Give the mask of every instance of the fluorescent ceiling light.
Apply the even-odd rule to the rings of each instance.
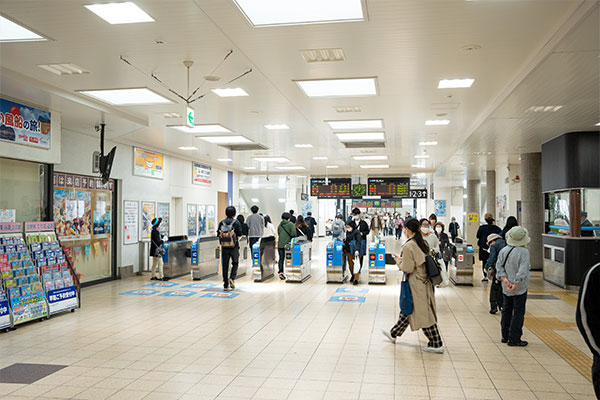
[[[557,106],[533,106],[527,109],[526,112],[555,112],[559,110],[564,107],[561,105]]]
[[[285,203],[286,199],[284,198],[280,198],[277,200],[281,203]]]
[[[423,168],[426,166],[422,165],[411,165],[412,168]]]
[[[463,198],[465,199],[469,197],[468,196],[467,194],[463,194]]]
[[[337,130],[342,130],[365,129],[383,129],[383,121],[379,119],[380,120],[355,120],[333,121],[324,121],[329,124],[332,129]]]
[[[257,198],[251,198],[251,201],[255,203],[259,202],[259,199]]]
[[[177,113],[171,113],[167,112],[162,115],[166,118],[181,118],[181,115]]]
[[[193,151],[198,150],[198,148],[194,146],[180,146],[182,147],[178,147],[178,149],[186,151]]]
[[[241,88],[222,88],[220,89],[212,89],[211,91],[221,97],[234,97],[249,96],[247,92],[246,92]]]
[[[468,78],[464,79],[443,79],[439,81],[438,87],[439,89],[456,88],[470,88],[474,82],[474,79]]]
[[[427,155],[415,155],[414,158],[419,159],[427,159],[431,156]]]
[[[197,138],[211,143],[218,144],[234,144],[247,143],[251,143],[250,140],[242,136],[198,136]]]
[[[377,96],[377,78],[371,77],[369,78],[353,78],[321,80],[304,80],[295,82],[305,94],[309,97],[323,98],[324,97],[350,97],[373,96]]]
[[[379,160],[387,160],[389,156],[385,155],[380,155],[378,156],[354,156],[353,159],[359,161]]]
[[[168,127],[184,132],[189,133],[232,133],[232,131],[226,128],[219,124],[207,124],[205,125],[196,125],[193,127],[189,127],[185,125],[169,126]]]
[[[364,21],[363,9],[361,0],[329,0],[325,2],[320,0],[304,0],[300,1],[292,0],[233,0],[244,15],[254,27],[270,26],[277,25],[291,25],[325,23],[359,21]]]
[[[337,165],[327,165],[326,168],[329,169],[336,169],[340,167]]]
[[[232,159],[228,158],[221,158],[217,159],[217,161],[224,162],[229,162],[233,161]]]
[[[49,72],[51,72],[57,75],[76,75],[89,74],[90,72],[74,64],[70,63],[62,63],[58,64],[42,64],[36,65],[39,67]]]
[[[427,120],[425,123],[425,125],[430,126],[439,126],[448,125],[450,122],[451,121],[446,119],[443,119],[439,120]]]
[[[85,95],[110,104],[119,106],[132,105],[140,105],[161,104],[172,103],[172,101],[147,88],[131,88],[127,89],[118,89],[96,90],[84,90],[79,92]]]
[[[438,144],[438,142],[436,141],[423,141],[419,142],[419,145],[424,146],[434,146]]]
[[[299,148],[311,148],[313,147],[312,144],[295,144],[294,147]]]
[[[389,165],[387,164],[373,164],[369,165],[360,165],[360,168],[367,169],[384,169],[389,168]]]
[[[281,170],[305,170],[305,167],[301,166],[277,166],[274,168]]]
[[[43,41],[47,40],[47,39],[20,25],[0,15],[0,42],[13,42],[36,41]]]
[[[336,133],[336,135],[340,141],[344,142],[361,141],[384,141],[384,132],[362,132],[360,133]]]
[[[269,130],[285,130],[290,129],[288,125],[286,124],[268,124],[263,126]]]
[[[247,166],[249,167],[245,167],[242,169],[247,170],[255,170],[258,168],[251,166]]]
[[[596,125],[595,123],[595,126],[600,126],[600,122],[599,121]]]
[[[328,157],[320,156],[316,157],[311,158],[314,160],[328,160]]]
[[[122,24],[148,22],[154,22],[154,19],[134,3],[132,2],[121,2],[119,3],[113,3],[99,4],[85,5],[86,8],[98,16],[111,24]]]
[[[284,157],[257,157],[252,159],[256,160],[254,161],[265,162],[289,162],[290,160]]]

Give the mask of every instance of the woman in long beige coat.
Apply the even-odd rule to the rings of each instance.
[[[422,349],[427,352],[443,353],[443,345],[437,325],[437,318],[434,288],[427,275],[425,264],[425,256],[428,251],[428,246],[421,234],[419,222],[414,218],[405,223],[404,232],[408,240],[403,247],[401,258],[395,257],[399,269],[407,275],[413,301],[414,309],[412,314],[408,316],[400,313],[398,321],[390,331],[382,329],[383,334],[391,341],[395,343],[397,337],[401,336],[410,324],[412,332],[421,329],[430,342]]]

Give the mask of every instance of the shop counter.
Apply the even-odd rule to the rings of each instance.
[[[572,289],[577,288],[580,284],[586,271],[591,267],[600,261],[600,237],[576,237],[564,236],[553,234],[542,234],[543,252],[543,278],[547,281],[563,288]]]

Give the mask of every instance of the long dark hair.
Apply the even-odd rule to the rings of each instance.
[[[301,228],[307,226],[305,222],[304,217],[301,215],[300,214],[297,218],[296,222],[296,226],[297,228]]]
[[[505,228],[504,226],[504,231],[507,232],[512,228],[516,226],[518,226],[518,222],[515,216],[509,216],[506,221]]]
[[[271,218],[269,215],[265,215],[267,216],[264,216],[265,227],[269,226],[268,225],[268,223],[272,223]]]
[[[404,227],[414,233],[413,238],[419,247],[426,255],[429,251],[429,246],[423,237],[420,231],[420,222],[416,219],[412,218],[404,222]]]

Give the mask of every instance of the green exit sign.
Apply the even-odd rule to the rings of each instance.
[[[189,127],[194,127],[194,109],[190,107],[187,107],[186,118],[186,125]]]

